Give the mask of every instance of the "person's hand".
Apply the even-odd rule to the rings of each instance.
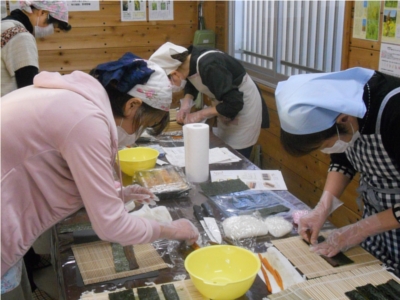
[[[328,216],[338,207],[343,204],[342,202],[335,197],[328,191],[324,191],[317,205],[311,212],[306,215],[302,216],[299,221],[298,230],[299,235],[305,240],[313,245],[317,243],[318,236],[320,231]]]
[[[197,241],[199,234],[198,230],[189,220],[185,219],[180,219],[173,221],[169,224],[163,224],[159,226],[161,227],[160,238],[174,240],[184,240],[190,245]]]
[[[372,236],[380,232],[379,228],[380,228],[381,223],[377,215],[373,215],[369,217],[358,222],[341,228],[333,231],[324,242],[310,247],[310,251],[314,252],[317,254],[326,256],[331,257],[342,251],[344,252],[353,247],[359,244],[365,240],[368,236]]]
[[[187,98],[183,98],[185,99],[180,99],[180,109],[177,111],[176,118],[177,123],[183,124],[186,117],[190,112],[190,111],[194,104],[193,99]]]
[[[156,201],[159,201],[158,197],[153,194],[150,190],[146,188],[136,184],[132,185],[130,185],[126,187],[123,187],[122,191],[124,198],[124,202],[133,201],[144,204],[146,203],[150,205],[156,205]]]
[[[205,121],[206,119],[207,121],[207,117],[204,110],[201,110],[196,112],[188,114],[187,114],[184,120],[184,124],[200,123]]]

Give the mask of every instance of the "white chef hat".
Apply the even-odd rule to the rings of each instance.
[[[362,98],[364,90],[364,86],[373,75],[375,71],[368,69],[356,67],[343,71],[328,73],[306,74],[290,76],[288,80],[278,83],[275,96],[282,130],[292,134],[309,134],[319,132],[327,129],[333,126],[338,115],[342,113],[360,118],[362,118],[366,112],[366,108]]]
[[[166,73],[168,75],[172,72],[176,70],[182,63],[182,62],[178,60],[171,57],[171,56],[176,54],[180,54],[186,51],[188,51],[185,47],[179,46],[169,42],[167,42],[161,46],[150,56],[149,61],[152,61],[159,65]]]
[[[132,96],[139,98],[144,102],[150,106],[160,110],[169,111],[170,105],[172,101],[172,90],[170,81],[162,68],[155,63],[147,60],[147,67],[154,70],[147,82],[143,84],[137,84],[127,93]]]

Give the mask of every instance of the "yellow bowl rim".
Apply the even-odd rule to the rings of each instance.
[[[191,253],[186,257],[184,265],[187,272],[192,276],[202,281],[206,284],[209,284],[215,286],[224,286],[230,284],[239,283],[250,279],[256,276],[259,271],[261,267],[261,263],[259,259],[257,258],[256,254],[247,249],[241,247],[230,245],[212,245],[214,246],[209,246],[201,248],[196,250]],[[215,284],[210,282],[206,279],[202,277],[194,275],[187,269],[187,264],[191,256],[193,256],[197,253],[199,252],[206,251],[209,247],[213,247],[224,248],[231,247],[236,248],[253,255],[255,259],[258,264],[258,267],[254,274],[248,276],[248,277],[232,282],[224,284]]]
[[[155,155],[156,154],[158,154],[154,157],[141,160],[136,160],[133,162],[141,162],[151,160],[157,158],[159,155],[159,151],[153,148],[147,147],[134,147],[132,148],[125,148],[118,151],[119,155],[122,152],[131,150],[132,152],[132,149],[144,149],[149,150],[149,149],[153,151]],[[129,163],[133,161],[129,160],[124,160],[120,158],[119,157],[119,161],[122,162],[127,162]]]

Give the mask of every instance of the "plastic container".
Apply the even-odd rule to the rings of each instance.
[[[181,168],[169,165],[157,168],[148,170],[144,170],[135,172],[134,178],[135,182],[142,186],[147,188],[151,191],[161,199],[181,197],[187,196],[192,186],[186,179],[185,175]]]
[[[229,245],[213,246],[205,247],[192,252],[185,260],[185,267],[190,276],[193,283],[199,292],[204,296],[211,299],[220,300],[230,300],[238,298],[245,294],[249,290],[253,283],[261,266],[259,258],[252,252],[243,248]]]
[[[137,147],[133,148],[126,148],[119,151],[119,159],[120,165],[122,172],[132,177],[136,171],[141,170],[146,170],[151,169],[155,167],[156,163],[159,153],[157,150],[151,148],[143,147]]]

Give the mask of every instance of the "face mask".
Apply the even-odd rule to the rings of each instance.
[[[54,28],[53,24],[50,24],[45,27],[39,27],[38,25],[39,21],[39,17],[37,20],[37,24],[35,27],[34,34],[36,38],[42,38],[46,36],[52,35],[54,32]]]
[[[181,79],[181,81],[180,86],[175,86],[177,85],[172,84],[171,89],[172,87],[172,91],[173,93],[177,92],[180,92],[185,86],[187,82],[185,79]]]
[[[338,135],[338,139],[333,146],[329,148],[325,148],[320,151],[327,154],[337,153],[341,153],[346,151],[347,149],[348,148],[353,146],[355,142],[360,136],[360,135],[359,131],[355,132],[351,124],[350,124],[352,128],[353,134],[352,138],[349,142],[345,142],[341,140],[340,141],[340,137],[338,129],[337,130]]]
[[[117,126],[118,142],[118,148],[123,148],[127,146],[130,146],[134,144],[136,140],[136,134],[134,133],[130,135],[121,127],[123,119],[122,118],[120,126]]]

